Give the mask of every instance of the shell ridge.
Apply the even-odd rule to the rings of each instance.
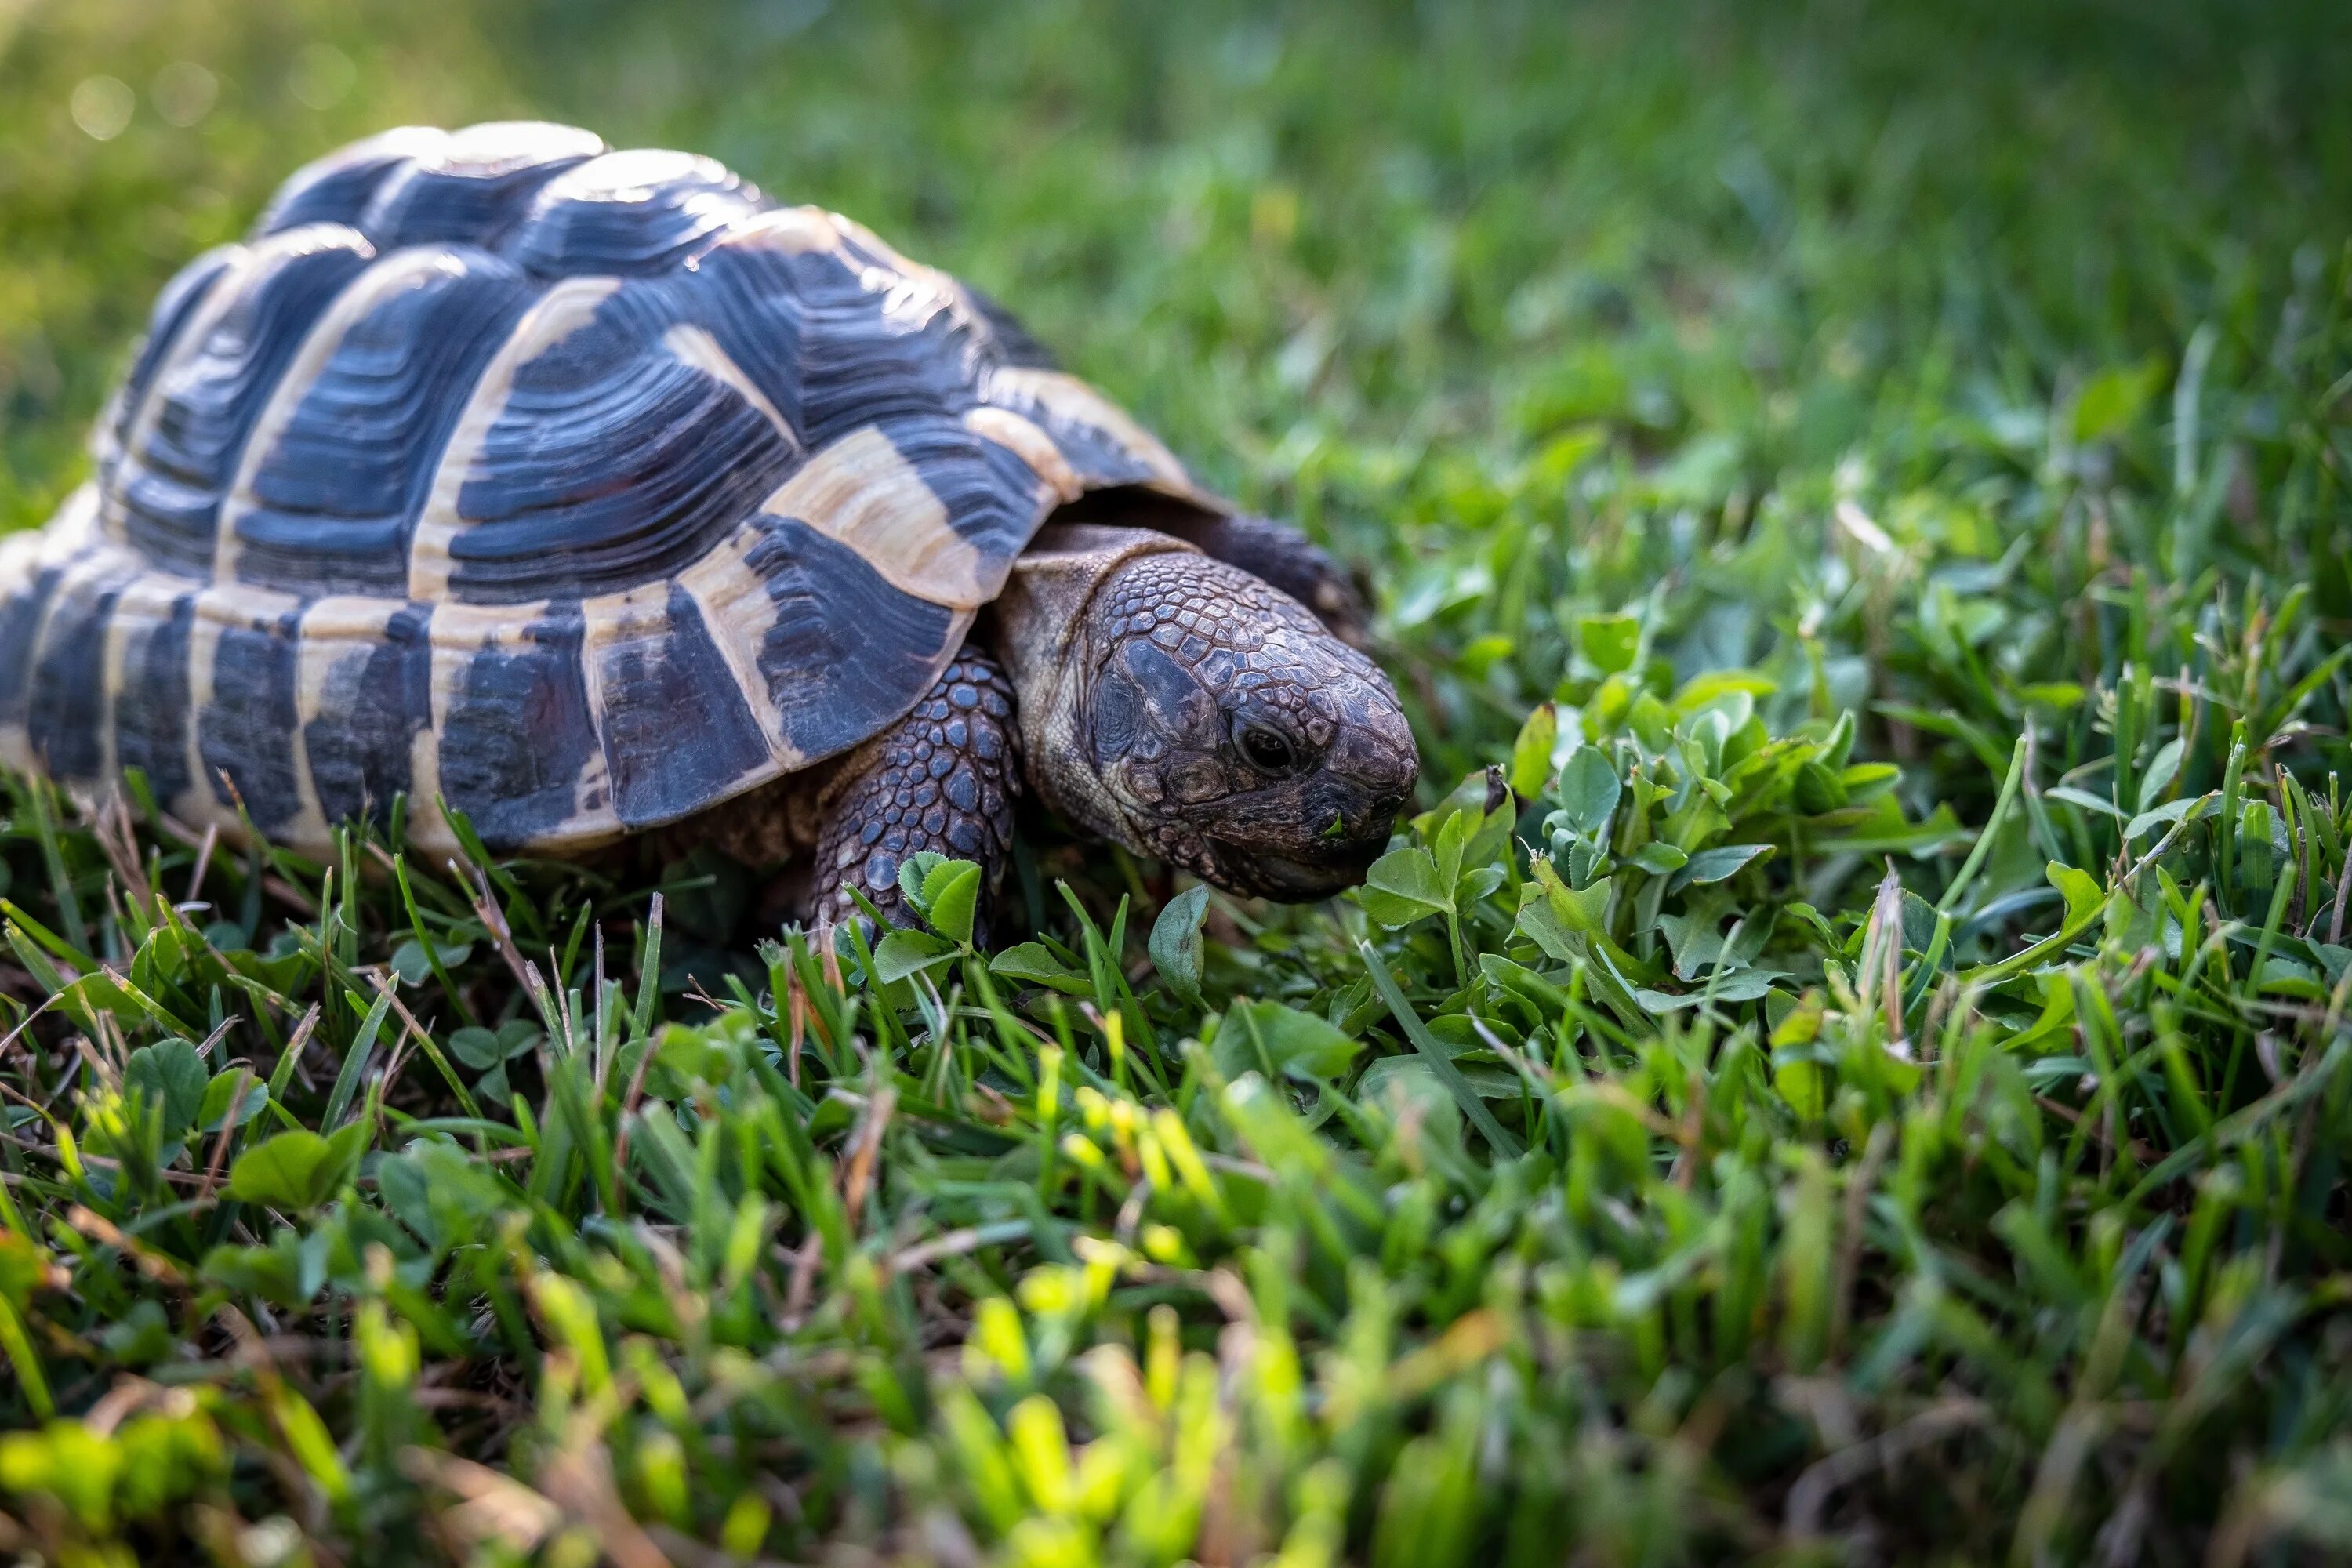
[[[246,249],[213,286],[161,360],[107,488],[109,532],[161,563],[194,576],[210,576],[219,507],[235,473],[255,418],[313,320],[374,253],[362,236],[349,228],[318,225],[282,232]]]
[[[260,468],[326,368],[362,316],[394,291],[419,288],[444,261],[430,251],[405,248],[384,257],[350,280],[311,324],[276,382],[244,438],[232,480],[218,508],[212,564],[215,580],[235,579],[239,574],[239,525],[259,507],[254,490]]]
[[[323,834],[341,819],[385,823],[393,798],[413,789],[415,737],[430,726],[431,646],[427,636],[431,609],[404,600],[353,597],[320,599],[306,607],[300,626],[296,708],[306,822]],[[413,817],[431,810],[429,800],[412,803]]]
[[[247,247],[233,244],[215,247],[194,259],[168,282],[150,313],[149,325],[121,385],[114,389],[92,429],[89,448],[94,468],[102,481],[110,479],[130,432],[143,414],[158,366],[171,353],[212,291],[231,270]]]
[[[604,300],[620,288],[620,279],[571,279],[549,288],[513,327],[488,365],[477,376],[463,408],[432,464],[433,479],[410,532],[408,597],[431,603],[446,596],[451,573],[449,542],[464,525],[458,508],[462,486],[499,416],[503,414],[518,370],[537,352],[583,328]]]
[[[389,132],[308,164],[282,184],[247,243],[199,257],[157,303],[146,344],[93,437],[100,480],[33,548],[0,544],[0,762],[30,757],[28,659],[58,611],[98,628],[94,675],[60,667],[43,700],[94,684],[104,705],[92,773],[138,766],[188,818],[234,825],[240,804],[264,833],[316,850],[344,818],[377,819],[404,789],[415,843],[455,847],[434,802],[444,796],[499,851],[581,845],[680,816],[855,745],[908,710],[939,677],[1045,517],[1091,488],[1138,484],[1213,506],[1159,441],[1099,392],[1061,371],[996,301],[835,213],[779,205],[717,163],[680,153],[613,152],[583,131],[511,124]],[[112,565],[83,561],[95,519],[117,545]]]
[[[221,526],[222,547],[234,560],[215,575],[327,593],[366,592],[398,597],[406,588],[411,531],[463,407],[461,395],[540,290],[511,264],[477,247],[436,246],[399,250],[353,281],[322,322],[257,427]]]

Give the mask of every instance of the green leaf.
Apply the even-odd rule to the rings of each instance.
[[[2124,829],[2126,839],[2136,839],[2158,828],[2184,821],[2198,820],[2217,809],[2218,792],[2210,792],[2202,796],[2180,797],[2144,810],[2131,819]]]
[[[1847,794],[1850,803],[1865,800],[1893,786],[1901,778],[1901,768],[1892,763],[1857,763],[1846,767],[1837,775],[1841,784]]]
[[[1800,1116],[1809,1119],[1820,1117],[1825,1106],[1822,1069],[1811,1058],[1775,1052],[1771,1074],[1775,1089]]]
[[[175,1339],[162,1304],[149,1299],[134,1302],[124,1316],[100,1331],[99,1340],[114,1361],[129,1365],[145,1366],[162,1360],[172,1352]]]
[[[1539,858],[1533,863],[1533,877],[1523,886],[1517,929],[1559,962],[1574,963],[1583,956],[1569,939],[1572,936],[1606,941],[1604,922],[1612,887],[1605,879],[1579,890],[1567,887],[1549,862]]]
[[[1205,948],[1202,934],[1210,893],[1206,885],[1197,885],[1178,895],[1164,907],[1156,921],[1148,945],[1149,955],[1163,982],[1185,1006],[1196,1008],[1202,1005],[1201,975]]]
[[[1510,657],[1515,648],[1511,639],[1496,634],[1487,634],[1472,640],[1456,657],[1456,666],[1466,678],[1474,679],[1483,679],[1495,665]]]
[[[388,984],[378,994],[364,1017],[331,1089],[321,1124],[331,1127],[339,1124],[358,1091],[371,1062],[377,1041],[389,1013],[394,993]]]
[[[904,980],[954,955],[958,945],[931,932],[893,929],[883,939],[874,954],[877,978],[886,984]]]
[[[1686,886],[1713,884],[1727,880],[1750,863],[1773,855],[1776,847],[1769,844],[1738,844],[1715,847],[1695,855],[1674,879],[1670,888],[1676,890]]]
[[[978,896],[982,883],[981,868],[975,863],[957,858],[940,861],[926,874],[921,888],[921,903],[929,924],[936,931],[959,946],[971,945]]]
[[[1689,858],[1681,849],[1662,841],[1654,840],[1644,845],[1633,856],[1633,864],[1655,875],[1667,875],[1685,868]]]
[[[2106,894],[2098,879],[2086,872],[2053,861],[2048,863],[2045,873],[2050,885],[2058,890],[2066,901],[2068,925],[2084,920],[2103,907]]]
[[[2070,786],[2055,786],[2044,792],[2045,797],[2063,801],[2088,810],[2121,820],[2125,818],[2126,814],[2109,800]]]
[[[1493,1149],[1505,1158],[1517,1159],[1524,1151],[1524,1144],[1495,1118],[1413,1009],[1369,942],[1359,940],[1357,946],[1374,987],[1411,1041]]]
[[[453,1031],[448,1039],[449,1050],[461,1063],[478,1071],[486,1070],[503,1062],[504,1056],[494,1031],[478,1026],[466,1026]]]
[[[1659,1014],[1699,1006],[1710,1000],[1727,1005],[1757,1000],[1769,993],[1774,981],[1788,978],[1777,972],[1748,968],[1704,983],[1688,994],[1673,994],[1648,988],[1637,988],[1635,997],[1645,1009]]]
[[[1612,674],[1630,669],[1637,655],[1642,630],[1638,618],[1631,614],[1620,614],[1581,616],[1578,625],[1579,643],[1586,658],[1604,674]]]
[[[1729,694],[1741,694],[1751,700],[1748,710],[1752,712],[1753,700],[1769,696],[1779,689],[1778,682],[1756,670],[1733,668],[1706,671],[1693,677],[1675,692],[1671,707],[1678,713],[1691,714]]]
[[[1813,841],[1813,847],[1863,855],[1902,853],[1923,858],[1953,844],[1969,842],[1973,834],[1961,825],[1948,803],[1939,803],[1926,821],[1915,824],[1906,821],[1896,797],[1886,794],[1864,809],[1858,816],[1835,819],[1847,827],[1843,833],[1826,834]]]
[[[1412,826],[1429,848],[1442,886],[1454,888],[1465,867],[1477,868],[1501,858],[1517,817],[1517,803],[1503,768],[1495,766],[1471,772],[1435,808],[1413,819]],[[1457,893],[1455,908],[1462,906]]]
[[[1018,982],[1042,985],[1071,995],[1090,996],[1094,994],[1091,979],[1087,973],[1069,968],[1042,942],[1029,942],[1014,945],[996,954],[989,964],[991,973]]]
[[[213,1076],[205,1087],[196,1122],[198,1131],[206,1133],[217,1132],[226,1123],[234,1099],[236,1124],[242,1126],[258,1116],[269,1102],[264,1079],[249,1069],[242,1067],[227,1068]]]
[[[2031,682],[2021,686],[2016,690],[2017,699],[2027,705],[2048,708],[2069,712],[2081,704],[2085,695],[2084,688],[2079,683],[2072,681]]]
[[[1722,923],[1729,906],[1719,900],[1687,913],[1672,913],[1662,916],[1657,925],[1673,957],[1675,976],[1688,983],[1696,979],[1712,964],[1731,962],[1726,952],[1726,934]]]
[[[184,1039],[173,1038],[132,1051],[123,1068],[122,1081],[126,1093],[137,1093],[150,1106],[162,1108],[163,1136],[167,1142],[179,1136],[199,1117],[207,1087],[207,1073],[194,1047]]]
[[[1590,934],[1560,918],[1542,891],[1532,881],[1526,887],[1515,930],[1535,942],[1549,957],[1560,963],[1580,963],[1583,956],[1570,938]]]
[[[284,1306],[296,1306],[306,1299],[296,1233],[290,1229],[278,1230],[270,1247],[218,1245],[206,1253],[199,1266],[199,1278],[208,1284],[232,1291],[255,1295]]]
[[[363,1146],[366,1130],[362,1123],[349,1127],[329,1139],[302,1128],[282,1132],[241,1154],[232,1166],[229,1187],[231,1195],[242,1201],[299,1213],[319,1207],[334,1197],[352,1171]]]
[[[1430,850],[1411,845],[1389,852],[1373,864],[1355,895],[1368,914],[1380,924],[1393,930],[1434,914],[1453,912],[1453,897]]]
[[[923,890],[929,874],[950,858],[937,851],[924,850],[908,855],[898,868],[898,882],[902,897],[919,915],[926,909]]]
[[[2144,814],[2152,809],[2178,775],[2184,751],[2182,740],[2176,736],[2161,747],[2151,760],[2147,771],[2142,779],[2136,801],[2136,811]]]
[[[1232,1079],[1254,1069],[1286,1076],[1301,1082],[1331,1081],[1346,1072],[1362,1048],[1361,1042],[1320,1018],[1277,1002],[1238,1000],[1228,1009],[1215,1037],[1213,1055],[1221,1071]]]
[[[420,984],[433,974],[433,956],[420,942],[413,938],[401,943],[393,953],[392,965],[404,983],[413,985]],[[464,964],[471,958],[473,950],[471,943],[436,944],[436,951],[443,965],[450,969]]]
[[[2318,973],[2310,967],[2274,953],[2264,960],[2254,983],[2257,989],[2264,993],[2288,995],[2310,1002],[2326,1002],[2328,993],[2318,982]]]
[[[1452,890],[1457,882],[1474,826],[1481,820],[1480,815],[1466,807],[1451,812],[1444,816],[1428,851],[1445,910],[1454,908]]]
[[[1515,742],[1507,774],[1508,786],[1522,802],[1538,797],[1550,774],[1551,757],[1558,737],[1559,723],[1557,704],[1547,702],[1537,707],[1523,724]]]
[[[1809,760],[1800,765],[1791,786],[1793,798],[1799,812],[1810,816],[1821,816],[1844,806],[1848,800],[1847,791],[1840,775],[1818,761]]]
[[[1605,753],[1591,746],[1580,746],[1563,766],[1557,793],[1570,828],[1589,838],[1598,840],[1604,835],[1623,791],[1616,769]]]
[[[2139,365],[2107,370],[2093,377],[2084,386],[2074,409],[2073,434],[2076,442],[2088,444],[2113,435],[2137,420],[2168,374],[2163,361],[2152,357]]]
[[[482,1072],[497,1067],[510,1058],[530,1049],[541,1033],[525,1023],[518,1032],[516,1019],[495,1031],[477,1026],[458,1027],[449,1037],[450,1049],[465,1065]]]

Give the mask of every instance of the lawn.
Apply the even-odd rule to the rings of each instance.
[[[298,162],[383,124],[541,115],[718,155],[778,195],[836,207],[992,292],[1234,497],[1301,522],[1365,570],[1424,759],[1420,801],[1367,889],[1303,910],[1243,903],[1036,827],[1020,870],[1021,942],[976,952],[952,862],[914,884],[933,932],[829,952],[755,920],[740,870],[698,858],[635,883],[549,864],[438,864],[354,839],[332,866],[195,845],[135,802],[99,825],[15,778],[0,827],[0,1550],[32,1563],[2300,1563],[2352,1553],[2352,32],[2328,3],[1191,5],[380,0],[0,0],[0,528],[36,526],[85,472],[82,438],[164,279],[245,226]]]

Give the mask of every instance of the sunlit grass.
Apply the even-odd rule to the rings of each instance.
[[[418,1561],[1212,1563],[2304,1561],[2352,1544],[2347,851],[2352,149],[2342,33],[2326,9],[1468,7],[1227,11],[805,6],[113,5],[0,9],[0,519],[30,525],[79,478],[80,435],[161,279],[242,226],[292,163],[382,122],[540,111],[720,155],[780,195],[835,205],[992,290],[1236,495],[1296,516],[1368,569],[1427,766],[1417,813],[1364,890],[1303,911],[1238,903],[1034,829],[1018,897],[1028,941],[977,952],[958,866],[909,868],[929,931],[828,948],[759,923],[740,870],[702,858],[632,873],[421,860],[395,837],[319,866],[201,842],[136,802],[98,824],[9,781],[0,967],[0,1546],[59,1563]]]

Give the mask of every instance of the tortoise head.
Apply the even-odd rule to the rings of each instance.
[[[1046,803],[1094,832],[1235,892],[1296,901],[1322,898],[1356,883],[1384,848],[1418,771],[1415,745],[1393,689],[1380,669],[1289,597],[1246,572],[1189,551],[1150,547],[1100,569],[1068,624],[1051,629],[1061,651],[1049,692],[1034,695],[1018,671],[1036,660],[1014,654],[1033,784]],[[1035,643],[1045,626],[1025,637],[1016,622],[1011,641]]]

